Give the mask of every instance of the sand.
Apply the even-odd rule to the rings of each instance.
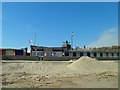
[[[101,61],[101,62],[94,58],[86,57],[88,56],[84,56],[80,58],[76,61],[69,65],[67,66],[72,69],[74,70],[72,71],[76,71],[82,74],[85,74],[90,73],[88,74],[92,73],[96,73],[109,71],[114,72],[118,72],[118,70],[115,62],[113,62],[109,61],[109,63],[106,61]]]
[[[75,61],[69,61],[65,62],[59,61],[46,61],[28,62],[23,62],[25,61],[17,62],[17,61],[13,63],[11,60],[11,62],[7,62],[3,60],[2,67],[2,87],[7,88],[117,88],[118,86],[118,63],[115,61],[99,61],[95,59],[87,57],[83,57]]]

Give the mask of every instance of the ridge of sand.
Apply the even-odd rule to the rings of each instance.
[[[111,63],[113,64],[110,63],[102,62],[94,58],[91,58],[87,56],[84,56],[80,58],[72,63],[73,64],[68,65],[68,67],[74,71],[76,71],[82,73],[97,73],[109,71],[113,72],[117,72],[116,65],[116,63]]]

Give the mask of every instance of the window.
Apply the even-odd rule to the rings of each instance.
[[[119,53],[117,53],[118,58],[119,57]]]
[[[103,53],[100,53],[100,57],[103,57]]]
[[[114,53],[112,53],[111,54],[114,58]]]
[[[91,57],[90,56],[90,52],[87,52],[87,56]]]
[[[95,53],[94,51],[94,57],[98,56],[97,55],[96,51]]]
[[[65,52],[65,56],[69,56],[69,52]]]
[[[83,55],[83,52],[80,52],[80,57],[84,56]]]
[[[73,56],[76,56],[76,52],[73,52]]]
[[[108,58],[108,53],[106,51],[106,55]]]

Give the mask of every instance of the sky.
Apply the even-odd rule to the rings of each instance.
[[[2,47],[2,3],[0,1],[0,47]]]
[[[70,35],[72,31],[74,33],[73,40],[73,47],[79,46],[79,47],[83,48],[83,46],[92,47],[98,47],[116,45],[118,44],[118,3],[116,2],[64,2],[18,2],[14,2],[8,3],[10,2],[5,2],[3,3],[2,4],[2,47],[5,48],[15,48],[28,47],[29,45],[34,45],[35,39],[35,34],[36,36],[36,45],[43,46],[53,47],[58,46],[62,46],[63,42],[67,40],[71,43],[71,37]],[[31,44],[27,41],[29,40],[33,40]]]

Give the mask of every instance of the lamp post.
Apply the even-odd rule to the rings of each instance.
[[[36,44],[36,35],[35,33],[34,42],[34,47]]]
[[[71,36],[71,45],[73,49],[73,39],[74,33],[72,31]]]

